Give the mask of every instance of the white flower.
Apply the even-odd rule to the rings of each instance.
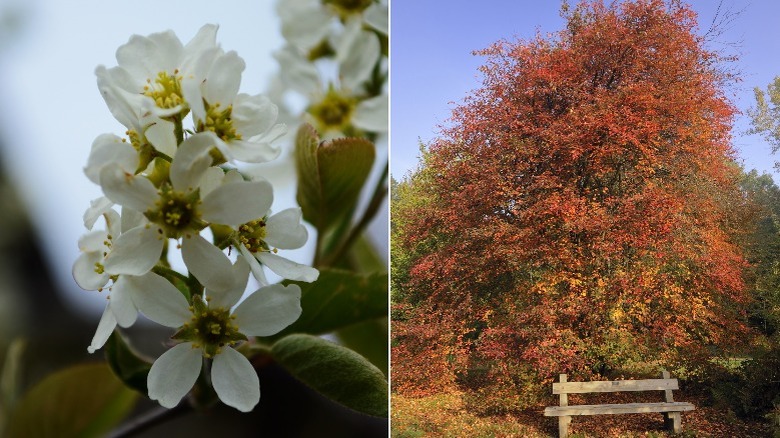
[[[281,74],[283,82],[292,89],[307,96],[311,103],[307,110],[308,121],[314,125],[324,139],[347,136],[360,136],[362,132],[355,132],[355,128],[362,131],[380,134],[387,131],[388,107],[388,96],[384,92],[377,96],[371,97],[362,96],[356,89],[363,80],[362,76],[366,70],[355,67],[340,69],[345,72],[340,76],[341,88],[331,84],[325,90],[321,76],[316,66],[305,59],[294,47],[287,46],[274,54],[281,67]],[[369,74],[374,64],[364,63],[363,67],[367,66]],[[352,58],[346,60],[351,62]]]
[[[331,40],[337,38],[339,26],[335,25],[337,21],[341,23],[356,22],[362,26],[364,24],[386,36],[388,32],[388,8],[386,2],[377,3],[371,0],[351,1],[334,1],[326,2],[319,0],[286,0],[277,2],[277,10],[282,21],[282,34],[286,40],[308,54],[324,44],[333,44]]]
[[[236,227],[261,217],[267,212],[273,201],[273,188],[267,181],[248,181],[232,179],[219,182],[224,171],[217,167],[210,167],[212,159],[210,153],[213,143],[212,135],[198,134],[184,140],[170,166],[170,183],[164,181],[158,189],[145,175],[134,175],[124,170],[116,163],[103,166],[100,172],[100,183],[107,198],[116,203],[143,213],[149,220],[149,224],[137,233],[133,254],[139,264],[149,263],[153,266],[159,258],[163,248],[165,238],[177,238],[196,234],[209,224],[219,224]],[[184,240],[183,247],[188,246],[188,239]]]
[[[79,240],[79,246],[81,253],[74,263],[72,273],[77,284],[85,290],[104,290],[112,280],[114,285],[109,286],[109,300],[88,351],[92,353],[103,346],[117,324],[123,327],[129,327],[136,321],[138,312],[132,298],[134,277],[147,275],[153,264],[138,262],[145,257],[137,257],[148,249],[134,245],[138,236],[145,228],[140,222],[144,220],[130,211],[120,219],[119,214],[102,198],[93,202],[93,206],[85,214],[85,218],[99,211],[105,219],[107,229],[90,231]],[[96,220],[89,217],[89,229]]]
[[[132,146],[116,135],[110,134],[101,134],[94,141],[84,171],[89,180],[99,185],[99,178],[100,172],[105,165],[115,163],[127,173],[135,173],[140,164],[140,160],[137,152]]]
[[[236,245],[242,254],[247,260],[255,277],[261,285],[269,284],[261,265],[267,266],[271,271],[286,279],[309,282],[313,282],[318,278],[319,272],[315,268],[294,262],[277,254],[279,249],[296,249],[302,247],[308,239],[308,232],[301,222],[302,213],[300,208],[289,208],[269,217],[243,224],[238,229]]]
[[[151,146],[156,150],[172,157],[176,150],[175,124],[161,118],[153,111],[155,104],[150,98],[141,94],[135,94],[121,88],[109,77],[109,70],[102,66],[98,66],[95,72],[99,89],[109,109],[114,117],[127,128],[127,134],[132,145],[139,153],[143,152],[148,154],[147,147]]]
[[[187,105],[181,92],[181,78],[196,75],[199,65],[207,64],[221,51],[216,43],[216,33],[218,29],[217,25],[207,24],[202,27],[191,41],[185,47],[172,31],[156,33],[147,36],[133,35],[126,44],[120,46],[116,53],[117,66],[106,70],[103,66],[98,67],[99,79],[102,79],[101,93],[105,84],[115,86],[132,96],[137,96],[148,103],[148,109],[157,116],[163,118],[186,113]],[[116,102],[107,100],[110,109]]]
[[[219,151],[223,156],[216,164],[233,159],[244,162],[257,163],[271,161],[279,155],[280,149],[271,143],[286,133],[286,125],[277,124],[278,107],[263,95],[252,96],[238,92],[242,73],[245,67],[244,61],[233,51],[219,54],[210,65],[203,67],[203,72],[190,77],[185,77],[182,83],[182,91],[191,108],[196,131],[211,134]]]
[[[213,359],[211,370],[211,382],[219,398],[226,404],[244,412],[251,411],[260,399],[259,379],[248,359],[232,347],[252,336],[269,336],[277,333],[298,319],[301,313],[300,300],[301,289],[295,285],[285,287],[281,285],[266,286],[255,291],[231,311],[242,295],[247,277],[247,264],[240,258],[230,269],[234,280],[218,289],[206,289],[206,301],[197,295],[193,297],[191,306],[179,291],[165,280],[141,286],[135,298],[139,309],[153,321],[178,330],[174,338],[182,342],[161,355],[154,363],[148,375],[147,384],[150,398],[169,408],[175,407],[193,386],[201,371],[203,357]],[[223,253],[219,263],[200,265],[192,272],[201,282],[212,283],[205,278],[229,278],[219,269],[224,263],[231,264]]]

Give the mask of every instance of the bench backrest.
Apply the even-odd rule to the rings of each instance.
[[[669,371],[662,371],[662,379],[628,380],[612,381],[568,382],[566,374],[560,374],[560,381],[553,383],[553,394],[560,395],[560,406],[568,406],[568,401],[567,394],[597,393],[612,392],[641,391],[654,391],[652,390],[664,391],[665,399],[668,402],[673,402],[672,390],[679,390],[678,380],[670,378]]]

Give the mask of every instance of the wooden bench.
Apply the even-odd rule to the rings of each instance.
[[[567,382],[567,374],[560,374],[560,382],[553,384],[553,394],[560,395],[560,406],[547,407],[544,412],[545,416],[559,416],[559,437],[564,438],[568,437],[568,431],[572,416],[583,415],[642,413],[663,413],[666,427],[678,434],[681,430],[681,412],[695,410],[694,405],[690,403],[673,401],[672,390],[679,389],[677,379],[671,379],[668,371],[662,371],[662,379],[577,382]],[[626,391],[664,391],[666,402],[650,403],[606,404],[596,405],[568,405],[568,394],[598,393],[611,392],[623,392]]]

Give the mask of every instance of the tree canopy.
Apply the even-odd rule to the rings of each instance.
[[[747,198],[739,186],[740,174],[729,134],[735,110],[722,91],[727,80],[716,54],[705,49],[692,9],[678,1],[638,0],[621,2],[585,1],[572,8],[563,5],[566,28],[548,37],[540,35],[528,41],[500,41],[476,54],[485,56],[482,84],[454,109],[450,123],[425,151],[421,168],[398,186],[402,199],[393,199],[394,381],[397,388],[422,391],[426,383],[414,369],[446,368],[454,380],[492,394],[517,393],[562,373],[591,377],[610,373],[629,364],[658,363],[695,369],[714,355],[738,344],[747,331],[744,312],[749,300],[743,275],[746,263],[740,246]]]

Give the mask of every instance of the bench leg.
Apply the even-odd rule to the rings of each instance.
[[[682,431],[681,424],[681,412],[669,412],[664,414],[664,421],[666,429],[673,431],[675,433],[679,433]]]
[[[559,438],[567,438],[569,433],[569,426],[571,422],[571,416],[558,416],[559,428]]]

